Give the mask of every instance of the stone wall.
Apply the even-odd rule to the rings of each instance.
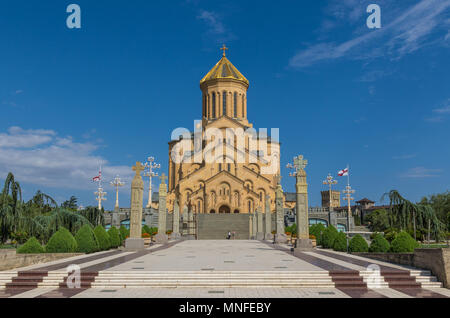
[[[76,256],[83,255],[83,253],[52,253],[30,254],[16,254],[16,250],[0,250],[0,271],[13,269],[16,268],[28,266],[35,264],[48,262],[57,260]]]
[[[417,249],[412,253],[354,253],[355,255],[402,265],[412,266],[417,268],[430,270],[446,288],[450,288],[450,248],[438,248],[434,249]]]

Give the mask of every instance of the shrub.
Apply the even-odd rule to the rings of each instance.
[[[39,242],[35,237],[31,237],[26,243],[19,248],[17,249],[17,253],[20,254],[31,254],[44,253],[44,249]]]
[[[78,231],[75,236],[75,240],[76,240],[78,246],[77,251],[83,253],[91,253],[95,252],[99,250],[99,245],[97,239],[91,226],[87,224],[84,224]]]
[[[128,229],[124,226],[122,225],[119,229],[120,237],[121,235],[121,240],[124,241],[129,234],[130,234]]]
[[[390,228],[384,231],[385,235],[384,236],[386,240],[391,243],[397,236],[398,234],[398,230],[394,228]]]
[[[110,246],[114,248],[116,248],[121,245],[120,233],[119,232],[116,227],[112,226],[108,231],[107,233],[109,237],[110,241]]]
[[[403,231],[402,230],[392,242],[391,245],[391,251],[395,253],[410,253],[414,251],[414,249],[418,247],[419,245],[407,232]]]
[[[151,233],[151,229],[148,225],[144,225],[142,228],[142,234],[145,233],[151,234],[149,233]]]
[[[325,248],[333,248],[334,242],[338,234],[338,232],[334,226],[330,225],[323,231],[322,238],[322,246]]]
[[[144,238],[150,238],[150,234],[148,233],[143,233],[141,237]]]
[[[309,233],[315,236],[316,238],[316,244],[318,245],[322,245],[322,236],[325,229],[326,229],[324,225],[319,223],[320,224],[315,224],[311,226],[310,225]]]
[[[105,230],[101,225],[99,225],[95,227],[94,232],[98,242],[100,250],[108,250],[111,246],[111,244],[109,236]]]
[[[64,227],[60,227],[60,229],[52,235],[46,246],[46,253],[71,253],[76,252],[77,248],[77,243],[75,239],[71,233],[66,229]]]
[[[369,248],[369,252],[376,253],[384,253],[389,252],[390,248],[390,245],[388,241],[380,234],[376,233],[373,238]]]
[[[336,237],[333,244],[333,250],[338,251],[346,252],[347,250],[347,237],[345,233],[343,232],[339,232]]]
[[[361,235],[357,234],[350,240],[349,245],[349,251],[352,252],[368,252],[369,247],[367,243],[363,237]]]

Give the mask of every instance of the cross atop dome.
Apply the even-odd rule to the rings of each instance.
[[[226,50],[228,50],[228,49],[225,45],[224,43],[222,48],[219,49],[223,51],[223,57],[226,57]]]

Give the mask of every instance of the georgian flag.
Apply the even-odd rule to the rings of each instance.
[[[338,176],[348,176],[349,169],[348,168],[344,168],[346,169],[341,170],[338,172]]]
[[[92,180],[94,182],[102,180],[101,179],[101,171],[99,171],[99,175],[94,177]]]

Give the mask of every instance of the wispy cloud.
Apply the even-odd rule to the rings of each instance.
[[[439,177],[442,170],[440,169],[431,169],[423,167],[415,167],[410,169],[406,172],[401,175],[401,177],[408,178],[422,178]]]
[[[352,39],[340,43],[332,42],[324,42],[313,44],[300,51],[290,59],[289,65],[294,68],[303,68],[321,62],[345,57],[352,59],[363,59],[381,57],[388,57],[392,59],[398,59],[417,50],[426,45],[432,45],[442,42],[446,36],[442,31],[448,32],[448,28],[446,28],[446,21],[443,13],[450,7],[450,0],[421,0],[412,7],[403,10],[400,14],[385,25],[380,29],[374,30],[367,29],[361,34]],[[359,8],[364,8],[360,1],[352,0],[347,0],[343,2],[347,5],[343,6],[336,5],[336,16],[354,17],[360,19],[360,11],[351,11],[349,3],[358,3]]]
[[[220,43],[233,40],[236,38],[234,34],[229,31],[224,24],[221,17],[214,11],[200,10],[200,12],[196,19],[203,21],[208,27],[207,35],[213,36],[216,42]]]
[[[432,112],[437,115],[435,115],[430,117],[426,117],[424,120],[428,122],[434,123],[443,122],[446,118],[446,116],[450,114],[450,98],[447,99],[438,106],[439,107],[432,110]]]
[[[0,134],[0,177],[4,178],[8,172],[13,172],[17,179],[25,183],[35,184],[40,186],[73,189],[84,189],[95,188],[91,180],[98,172],[98,165],[102,162],[103,169],[102,173],[106,181],[118,174],[129,184],[133,174],[129,166],[110,165],[106,159],[94,153],[100,146],[89,142],[80,143],[73,140],[70,136],[60,137],[55,131],[42,129],[26,130],[19,127],[11,127],[5,132]]]

